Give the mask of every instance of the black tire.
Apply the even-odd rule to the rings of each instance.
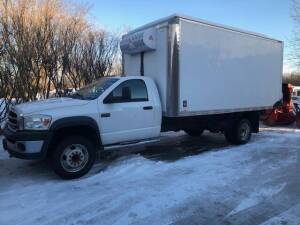
[[[251,138],[252,132],[252,126],[249,120],[244,118],[245,119],[242,119],[233,124],[234,125],[230,127],[225,130],[225,137],[229,143],[237,145],[245,144],[248,143]]]
[[[56,147],[52,153],[51,158],[51,164],[53,169],[57,175],[64,179],[73,179],[81,177],[89,172],[95,161],[96,155],[96,149],[92,142],[88,139],[84,137],[80,136],[69,136],[57,144]]]
[[[192,129],[188,130],[184,130],[186,134],[187,133],[189,136],[196,137],[201,136],[203,134],[204,130],[202,129]]]

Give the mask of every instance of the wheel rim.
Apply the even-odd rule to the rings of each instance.
[[[68,146],[64,149],[64,150],[60,158],[60,160],[61,164],[65,171],[75,173],[73,172],[77,172],[83,169],[86,165],[88,161],[89,157],[89,155],[86,147],[80,144],[73,144]]]
[[[239,132],[239,136],[241,140],[246,141],[249,137],[249,135],[251,131],[250,132],[250,127],[248,123],[243,123],[240,125]]]

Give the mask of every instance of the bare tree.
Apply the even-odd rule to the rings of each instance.
[[[103,76],[109,75],[112,71],[114,62],[117,55],[119,43],[119,39],[108,32],[102,31],[97,31],[89,30],[80,40],[74,47],[71,55],[70,56],[70,65],[68,77],[70,81],[74,86],[76,88],[80,87],[84,84],[87,84]]]
[[[101,29],[97,29],[86,20],[87,9],[81,5],[71,5],[63,0],[4,0],[0,2],[0,98],[4,98],[9,105],[13,97],[17,102],[26,101],[31,101],[41,97],[48,98],[50,91],[54,89],[58,92],[67,87],[81,88],[81,86],[91,82],[99,77],[108,75],[115,69],[114,65],[120,57],[118,48],[119,44],[119,38],[106,30]],[[6,114],[0,112],[0,118],[3,118],[2,114]]]

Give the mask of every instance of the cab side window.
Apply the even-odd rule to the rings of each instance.
[[[116,103],[135,102],[139,102],[148,101],[148,97],[147,88],[144,81],[142,80],[136,79],[132,79],[134,80],[129,80],[125,81],[115,88],[104,100],[104,104]]]

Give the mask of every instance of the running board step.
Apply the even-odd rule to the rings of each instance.
[[[156,138],[158,139],[148,139],[140,141],[132,141],[124,142],[112,145],[104,146],[104,150],[108,150],[127,147],[132,147],[140,145],[149,144],[157,142],[161,141],[160,140],[160,138]]]

